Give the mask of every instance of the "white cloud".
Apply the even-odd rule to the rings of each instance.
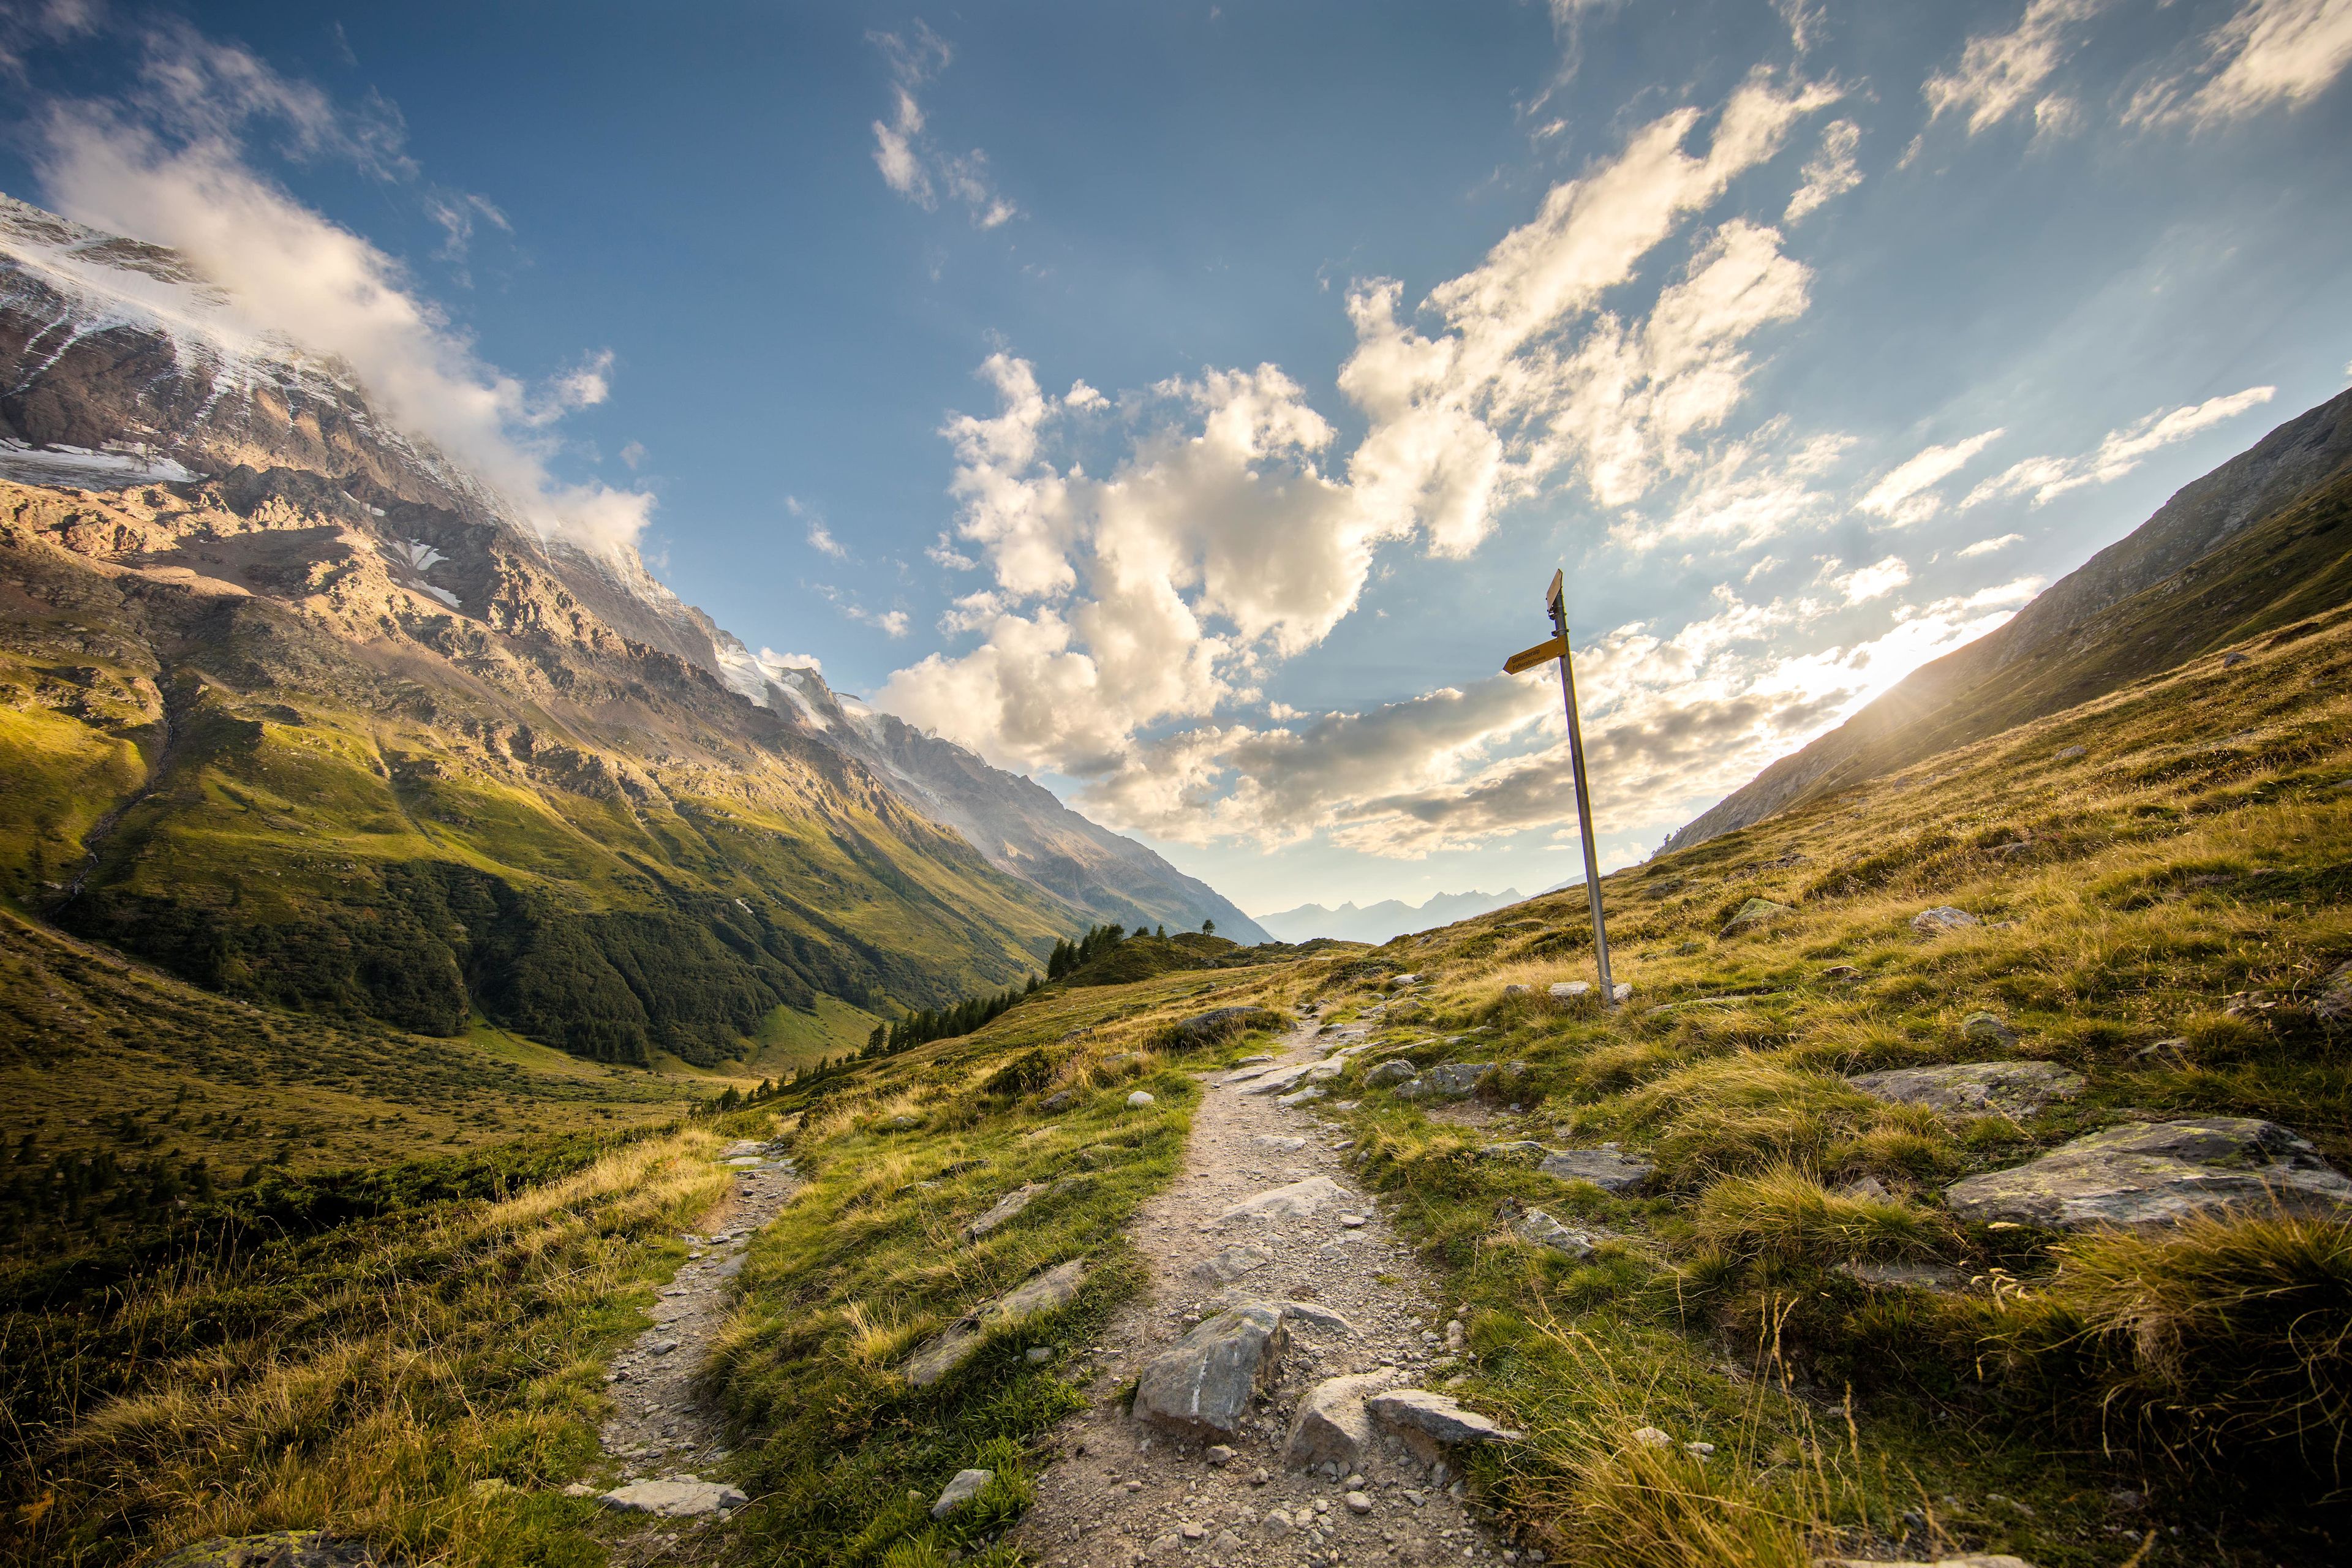
[[[925,134],[928,121],[916,94],[954,58],[951,47],[919,19],[906,33],[870,32],[867,36],[890,63],[893,105],[890,118],[871,122],[877,143],[873,157],[888,187],[929,211],[936,207],[940,190],[965,205],[974,224],[984,230],[997,227],[1021,215],[1017,207],[992,187],[985,153],[976,148],[961,154],[943,154]]]
[[[2042,89],[2073,50],[2080,26],[2105,7],[2110,0],[2029,0],[2017,26],[2010,32],[1975,36],[1967,41],[1957,70],[1930,77],[1923,89],[1934,119],[1951,111],[1964,113],[1970,134],[1986,130],[2021,108],[2039,106]]]
[[[1820,579],[1837,591],[1846,605],[1857,605],[1884,596],[1910,583],[1911,574],[1906,563],[1897,557],[1888,555],[1875,563],[1840,574],[1834,569],[1843,563],[1828,562]]]
[[[1969,558],[1992,553],[2021,541],[2024,537],[2017,532],[1979,541],[1958,550],[1957,553],[1959,557]]]
[[[805,668],[822,673],[821,659],[814,656],[777,652],[763,646],[758,657],[761,664],[772,669]]]
[[[1998,427],[1956,443],[1926,448],[1883,475],[1856,504],[1859,510],[1883,517],[1900,527],[1919,522],[1941,510],[1943,500],[1933,489],[1958,471],[2005,432]]]
[[[1824,128],[1820,150],[1802,168],[1805,184],[1791,196],[1783,213],[1783,222],[1792,226],[1836,197],[1857,187],[1864,178],[1855,157],[1860,139],[1860,127],[1852,121],[1839,120]]]
[[[845,559],[849,553],[846,548],[832,535],[821,511],[788,494],[783,504],[788,513],[804,523],[804,536],[808,544],[821,552],[836,559]]]
[[[2031,496],[2032,505],[2040,506],[2076,489],[2111,482],[2129,473],[2156,450],[2185,439],[2271,400],[2277,389],[2265,385],[2149,415],[2108,434],[2094,452],[2069,458],[2044,456],[2029,458],[1979,484],[1961,503],[1964,510],[2006,497]]]
[[[647,450],[641,442],[634,439],[625,444],[620,450],[619,455],[624,463],[633,471],[640,468],[647,457]]]
[[[178,248],[226,295],[224,312],[258,344],[291,342],[345,362],[394,424],[435,444],[482,479],[526,524],[595,549],[627,548],[644,529],[654,501],[650,494],[557,480],[540,428],[608,395],[611,354],[599,353],[535,388],[486,363],[385,253],[299,203],[246,163],[242,136],[275,125],[294,155],[342,158],[383,179],[410,179],[415,168],[400,146],[398,119],[379,103],[360,115],[345,114],[314,88],[280,78],[255,58],[177,27],[148,37],[146,64],[121,101],[54,103],[39,121],[36,162],[47,201],[77,222]]]
[[[1466,554],[1494,529],[1500,509],[1572,472],[1604,505],[1623,505],[1702,461],[1691,444],[1725,422],[1745,394],[1754,334],[1806,309],[1811,272],[1782,253],[1777,230],[1738,217],[1701,233],[1644,313],[1601,310],[1602,300],[1745,173],[1775,155],[1800,118],[1834,100],[1825,88],[1779,85],[1759,73],[1724,104],[1702,153],[1689,149],[1706,116],[1681,109],[1633,132],[1622,151],[1549,192],[1536,215],[1409,313],[1401,285],[1381,279],[1355,285],[1347,303],[1358,341],[1338,380],[1367,426],[1353,450],[1279,368],[1208,370],[1123,399],[1126,446],[1097,476],[1065,453],[1110,404],[1084,382],[1055,398],[1025,361],[1000,353],[981,367],[996,409],[949,420],[959,521],[934,558],[986,563],[990,587],[961,597],[941,625],[981,644],[896,671],[877,702],[1010,765],[1088,780],[1082,798],[1108,817],[1173,835],[1243,832],[1278,838],[1313,819],[1317,755],[1355,757],[1349,789],[1419,789],[1549,709],[1519,682],[1439,692],[1367,715],[1328,716],[1298,733],[1213,722],[1221,710],[1260,703],[1265,669],[1322,642],[1360,601],[1381,542],[1413,539],[1433,556]],[[1772,462],[1801,481],[1836,457],[1843,437],[1829,437]],[[1386,774],[1361,763],[1375,735],[1408,737]]]
[[[2246,0],[2239,10],[2199,41],[2194,61],[2183,69],[2158,77],[2134,96],[2126,120],[2144,122],[2183,121],[2207,126],[2282,107],[2295,108],[2322,93],[2352,62],[2352,0]]]
[[[852,620],[876,627],[894,639],[906,637],[910,628],[910,618],[906,611],[898,610],[877,612],[853,604],[845,607],[845,612]]]
[[[1727,549],[1748,546],[1787,532],[1801,523],[1826,519],[1835,511],[1835,499],[1819,481],[1840,464],[1853,439],[1838,432],[1812,437],[1781,451],[1786,418],[1776,418],[1743,438],[1725,444],[1688,482],[1672,512],[1662,523],[1628,510],[1611,528],[1612,542],[1628,549],[1647,549],[1669,542],[1708,541]]]

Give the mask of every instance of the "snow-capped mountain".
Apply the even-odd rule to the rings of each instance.
[[[380,552],[419,592],[493,629],[569,613],[562,603],[518,605],[493,553],[467,543],[467,529],[497,529],[501,549],[530,558],[595,626],[696,668],[814,742],[853,761],[911,808],[956,830],[993,866],[1058,896],[1086,919],[1196,928],[1204,919],[1244,943],[1268,938],[1232,903],[1145,847],[1090,822],[1031,781],[991,767],[974,754],[833,692],[815,670],[770,666],[653,576],[629,544],[589,548],[527,524],[520,508],[434,444],[386,419],[348,363],[251,325],[228,294],[178,252],[81,226],[0,195],[0,479],[106,491],[223,479],[270,488],[300,475],[334,508],[363,517]]]

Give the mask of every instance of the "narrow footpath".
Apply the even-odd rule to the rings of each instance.
[[[1447,1379],[1458,1370],[1461,1328],[1442,1319],[1439,1287],[1349,1178],[1340,1158],[1346,1135],[1314,1115],[1315,1096],[1286,1107],[1276,1101],[1322,1087],[1304,1075],[1325,1058],[1319,1026],[1311,1023],[1282,1039],[1274,1060],[1209,1077],[1180,1180],[1139,1213],[1131,1236],[1152,1269],[1150,1290],[1120,1310],[1097,1346],[1098,1393],[1124,1385],[1202,1325],[1277,1323],[1268,1363],[1234,1430],[1176,1430],[1136,1419],[1122,1397],[1070,1418],[1054,1435],[1058,1457],[1040,1476],[1037,1500],[1013,1537],[1048,1568],[1126,1568],[1143,1563],[1312,1565],[1518,1561],[1471,1516],[1448,1449],[1407,1423],[1368,1417],[1364,1399],[1423,1388],[1442,1413]]]
[[[728,1147],[721,1158],[739,1173],[731,1189],[704,1218],[702,1232],[685,1236],[689,1258],[658,1296],[652,1323],[605,1373],[615,1407],[600,1432],[604,1450],[624,1466],[624,1482],[600,1498],[614,1509],[678,1521],[719,1518],[748,1500],[738,1489],[701,1479],[696,1472],[728,1458],[722,1416],[698,1395],[692,1384],[730,1309],[732,1281],[743,1270],[751,1237],[775,1216],[803,1184],[791,1161],[771,1145],[746,1142]],[[673,1538],[658,1537],[643,1544],[658,1552]]]

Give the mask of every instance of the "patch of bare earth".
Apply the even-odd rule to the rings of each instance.
[[[1435,1279],[1415,1260],[1342,1165],[1343,1135],[1316,1116],[1314,1102],[1286,1109],[1213,1073],[1193,1121],[1183,1176],[1140,1212],[1131,1235],[1152,1268],[1150,1290],[1117,1315],[1096,1347],[1098,1390],[1119,1389],[1208,1313],[1244,1301],[1311,1303],[1326,1311],[1288,1315],[1279,1370],[1233,1436],[1181,1437],[1136,1421],[1119,1394],[1067,1421],[1053,1436],[1055,1455],[1014,1538],[1047,1568],[1122,1568],[1149,1562],[1248,1565],[1517,1561],[1469,1511],[1461,1482],[1443,1458],[1426,1463],[1381,1430],[1342,1473],[1286,1467],[1282,1452],[1299,1402],[1327,1378],[1388,1372],[1396,1386],[1443,1390],[1454,1367]],[[1272,1189],[1320,1177],[1335,1185],[1301,1213],[1264,1216],[1229,1212]],[[1310,1063],[1322,1056],[1313,1025],[1282,1041],[1280,1061]],[[1318,1325],[1336,1312],[1353,1331]]]

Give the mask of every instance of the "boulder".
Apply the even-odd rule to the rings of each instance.
[[[1951,1115],[2001,1115],[2021,1120],[2039,1113],[2053,1101],[2075,1099],[2084,1086],[2081,1075],[2042,1061],[1978,1062],[1858,1074],[1846,1081],[1872,1097],[1896,1103],[1916,1105]]]
[[[993,1477],[993,1470],[982,1468],[966,1468],[959,1471],[946,1485],[929,1510],[932,1520],[940,1520],[975,1498]]]
[[[1366,1073],[1362,1082],[1368,1089],[1409,1082],[1417,1076],[1417,1069],[1411,1061],[1401,1058],[1393,1058],[1376,1065]]]
[[[1563,1181],[1585,1181],[1613,1195],[1637,1192],[1655,1175],[1656,1167],[1652,1161],[1606,1149],[1576,1149],[1549,1152],[1538,1166],[1541,1173]]]
[[[1744,902],[1722,929],[1719,935],[1727,938],[1759,929],[1785,916],[1790,912],[1787,906],[1767,900],[1752,897]]]
[[[1365,1400],[1387,1387],[1395,1374],[1383,1371],[1359,1375],[1334,1377],[1319,1383],[1301,1400],[1283,1448],[1283,1461],[1293,1468],[1307,1468],[1331,1461],[1345,1469],[1353,1469],[1370,1448],[1374,1432]]]
[[[1510,1216],[1512,1233],[1523,1241],[1559,1252],[1577,1261],[1589,1259],[1601,1235],[1597,1232],[1570,1227],[1540,1209],[1528,1209]]]
[[[1421,1389],[1402,1389],[1376,1394],[1367,1398],[1366,1406],[1374,1422],[1398,1435],[1425,1462],[1436,1462],[1444,1447],[1519,1440],[1525,1434],[1504,1427],[1486,1415],[1465,1409],[1450,1396]]]
[[[919,1350],[902,1370],[908,1384],[919,1387],[933,1385],[974,1356],[994,1331],[1014,1325],[1041,1313],[1060,1309],[1074,1300],[1087,1273],[1084,1259],[1070,1259],[1039,1275],[959,1319]]]
[[[1397,1090],[1399,1097],[1408,1099],[1464,1099],[1473,1094],[1478,1083],[1494,1066],[1491,1062],[1479,1063],[1445,1063],[1433,1068]]]
[[[653,1480],[633,1482],[599,1495],[599,1502],[616,1510],[651,1513],[672,1519],[719,1517],[749,1501],[747,1495],[732,1486],[702,1480],[691,1475],[677,1474]]]
[[[1139,1378],[1131,1411],[1136,1419],[1168,1429],[1200,1436],[1235,1435],[1248,1413],[1257,1387],[1275,1373],[1286,1340],[1280,1304],[1260,1301],[1235,1307],[1205,1320],[1174,1346],[1149,1362]]]
[[[1018,1215],[1047,1189],[1045,1184],[1033,1182],[1008,1193],[988,1210],[967,1224],[961,1233],[965,1240],[973,1240],[989,1234]]]
[[[2199,1212],[2240,1210],[2257,1214],[2280,1206],[2294,1212],[2338,1215],[2352,1205],[2352,1184],[2325,1162],[2312,1144],[2279,1124],[2257,1119],[2215,1116],[2157,1123],[2120,1125],[2079,1138],[2027,1164],[1968,1178],[1947,1188],[1948,1207],[1965,1221],[2024,1223],[2054,1229],[2158,1226]]]
[[[1219,1217],[1223,1222],[1246,1218],[1285,1219],[1307,1217],[1347,1196],[1344,1189],[1329,1177],[1318,1175],[1255,1194],[1228,1207]]]
[[[1922,934],[1936,935],[1957,930],[1978,926],[1981,922],[1974,916],[1953,906],[1937,906],[1921,911],[1913,917],[1909,923],[1912,930]]]

